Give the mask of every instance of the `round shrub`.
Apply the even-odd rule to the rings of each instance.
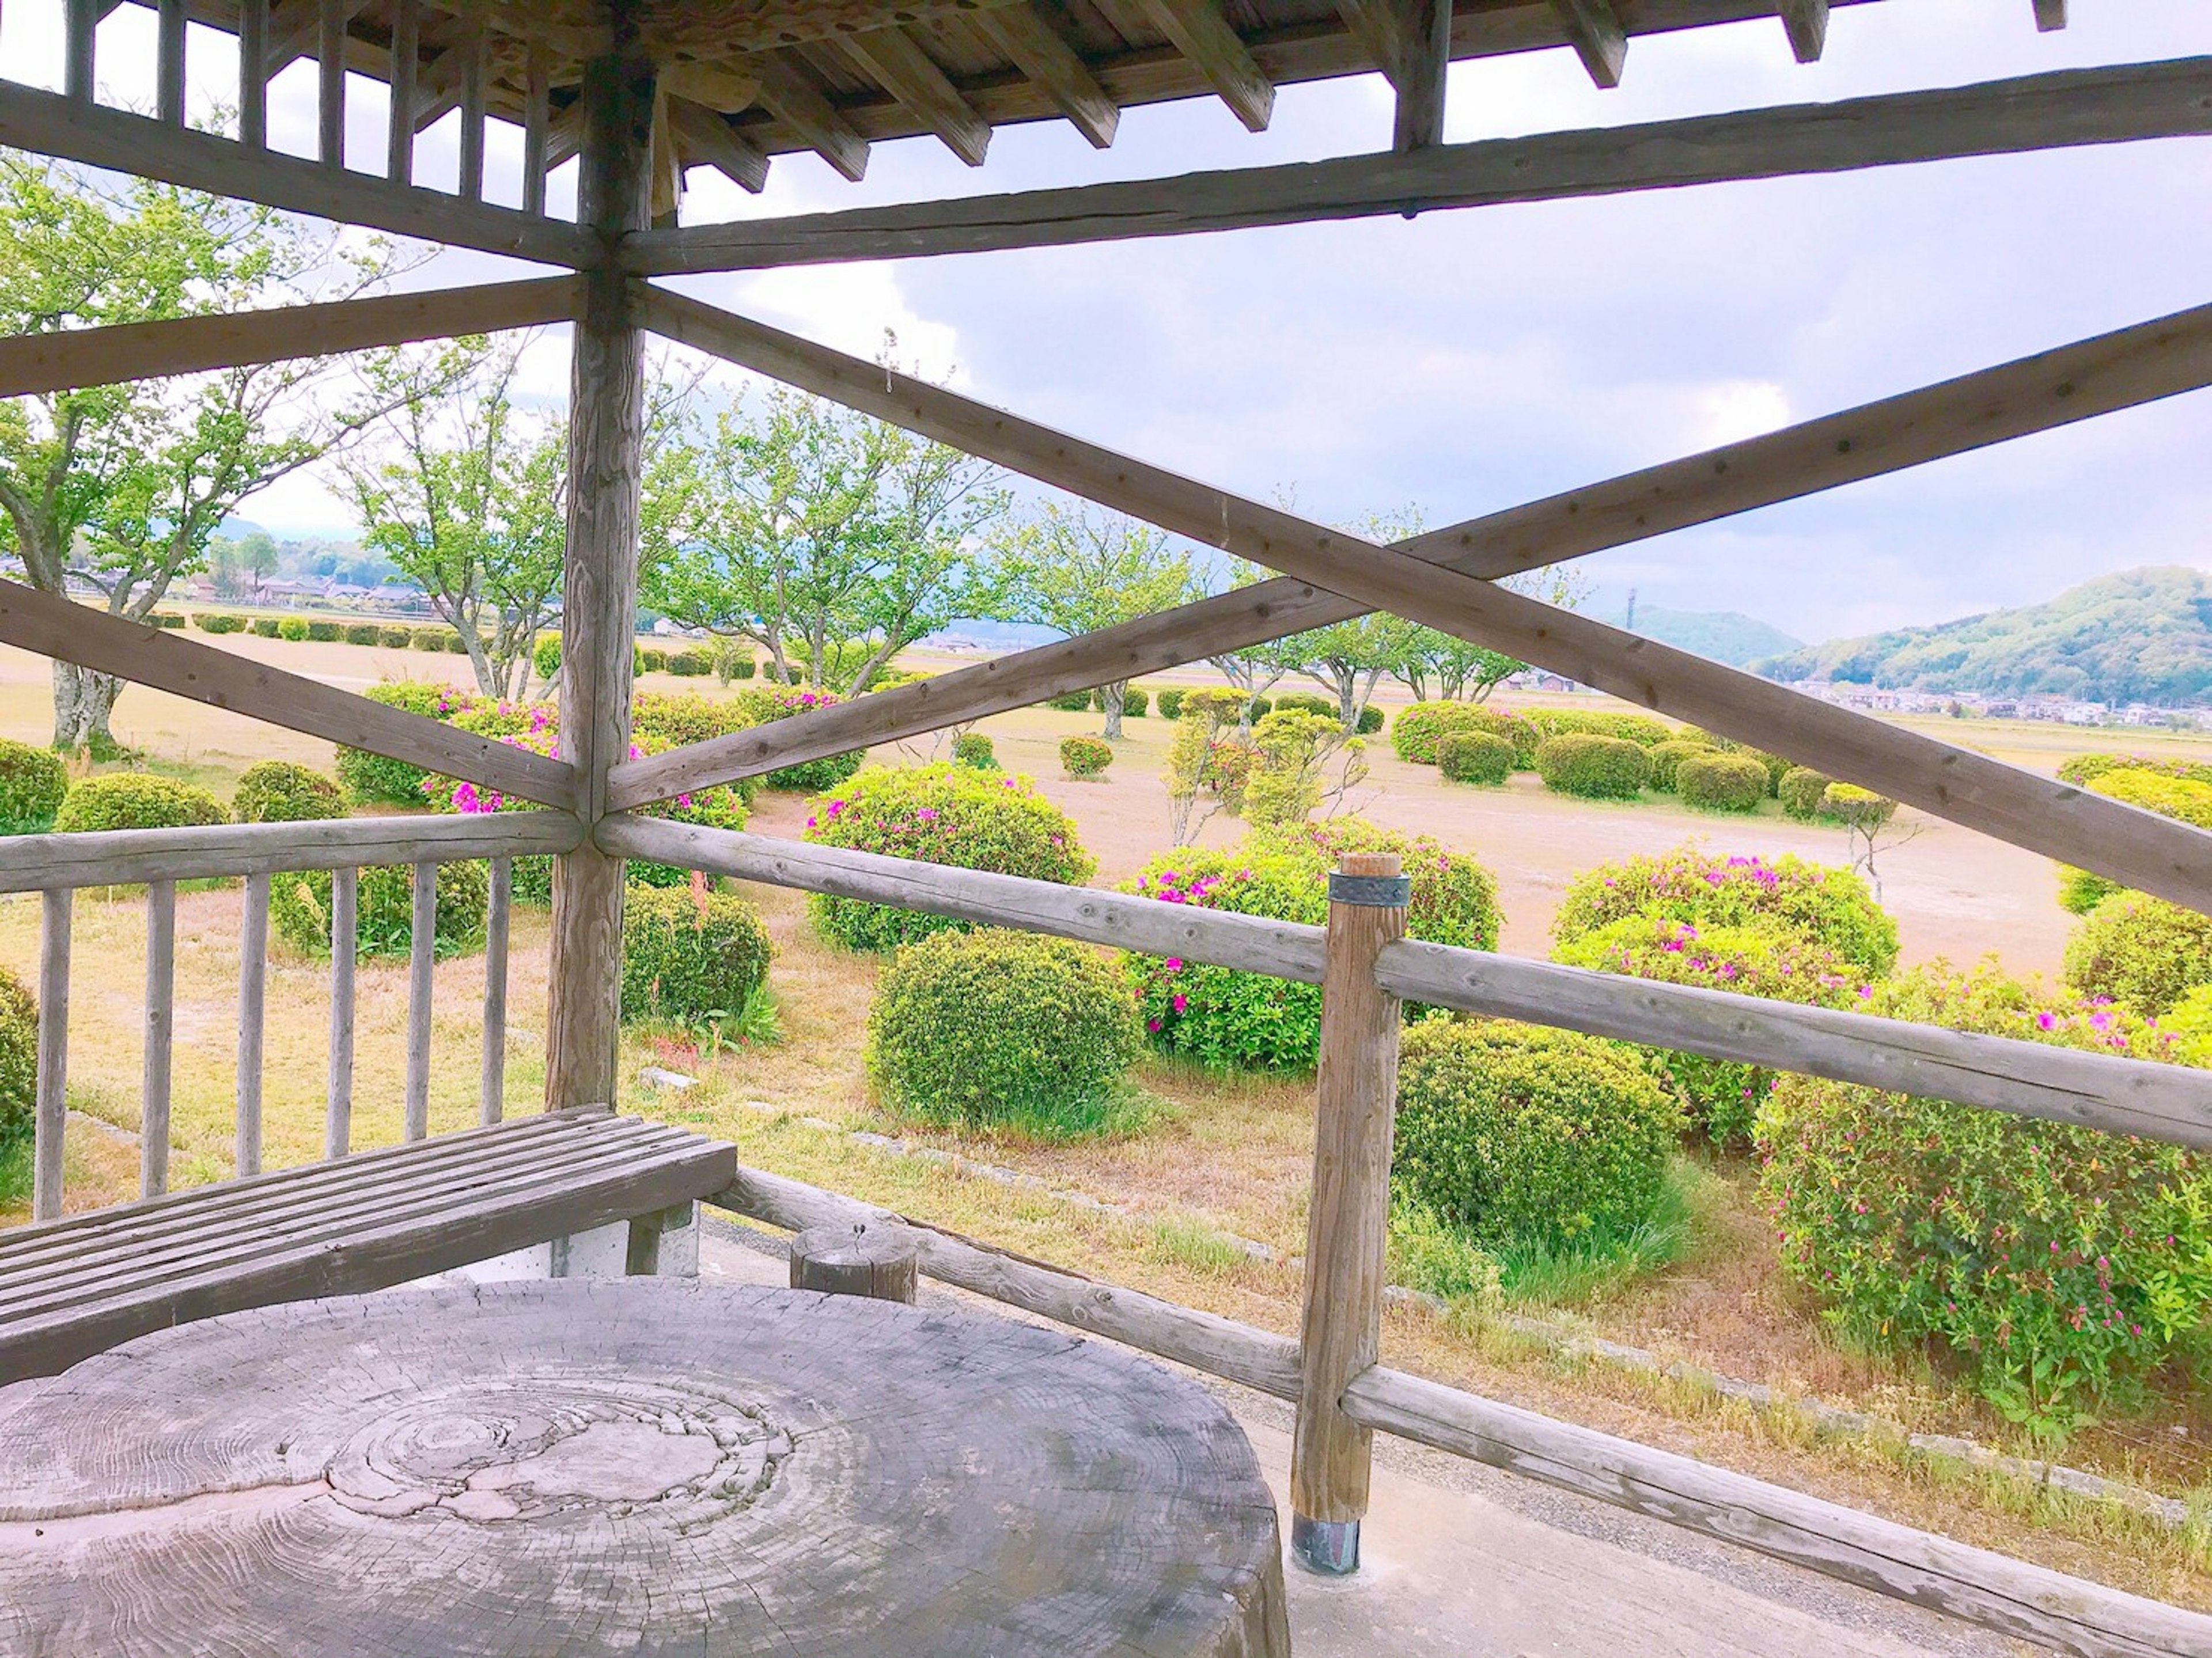
[[[308,619],[306,623],[306,638],[309,642],[338,643],[343,637],[343,630],[342,624],[334,619]]]
[[[449,653],[465,655],[468,654],[468,647],[465,637],[460,632],[447,632],[444,638],[443,647]]]
[[[869,768],[814,803],[804,835],[811,842],[1074,885],[1090,879],[1096,863],[1083,847],[1074,822],[1036,791],[1031,780],[938,762],[923,767]],[[816,923],[831,939],[854,950],[884,950],[964,924],[951,919],[817,893],[808,902]]]
[[[378,645],[382,629],[374,623],[347,624],[342,630],[343,642],[354,646],[372,647]]]
[[[622,1001],[624,1019],[658,1018],[692,1025],[714,1021],[734,1021],[765,983],[773,950],[755,907],[733,895],[678,887],[659,887],[633,884],[625,894]]]
[[[1103,773],[1112,763],[1114,754],[1110,745],[1101,738],[1086,736],[1076,736],[1063,739],[1059,747],[1062,767],[1072,778],[1089,778]]]
[[[1437,745],[1445,736],[1480,731],[1502,738],[1514,746],[1516,769],[1532,768],[1535,751],[1543,740],[1533,722],[1510,709],[1452,701],[1419,702],[1399,714],[1389,733],[1397,757],[1410,763],[1437,764]]]
[[[1091,711],[1092,705],[1093,693],[1088,689],[1060,695],[1048,699],[1047,705],[1056,711],[1079,713]]]
[[[423,801],[422,786],[428,774],[421,766],[342,746],[337,751],[335,770],[349,799],[355,802],[420,805]],[[404,679],[374,685],[363,693],[369,700],[441,720],[448,720],[477,707],[475,694],[451,686]]]
[[[275,639],[283,636],[283,621],[275,617],[256,617],[248,622],[248,629],[253,636]],[[300,637],[303,639],[305,635],[304,622],[300,626]]]
[[[1125,688],[1123,697],[1123,712],[1126,717],[1143,718],[1147,716],[1151,701],[1150,695],[1145,689],[1133,685]]]
[[[1553,938],[1564,944],[1624,918],[1647,912],[1701,927],[1769,925],[1831,949],[1869,979],[1888,974],[1899,952],[1896,926],[1855,873],[1787,855],[1770,862],[1757,857],[1711,855],[1692,842],[1662,854],[1640,856],[1591,868],[1570,883],[1554,920]]]
[[[539,635],[532,650],[532,661],[533,671],[540,681],[549,685],[557,681],[562,662],[562,639],[558,634],[549,633]]]
[[[197,614],[192,618],[194,625],[200,629],[211,635],[235,634],[243,630],[245,624],[244,619],[234,615],[219,614]]]
[[[1662,1187],[1667,1163],[1680,1133],[1677,1108],[1628,1049],[1613,1043],[1562,1030],[1493,1020],[1457,1021],[1431,1017],[1407,1029],[1401,1051],[1392,1176],[1395,1190],[1480,1242],[1492,1245],[1620,1236],[1648,1218]]]
[[[1899,802],[1856,785],[1840,781],[1830,783],[1822,793],[1820,814],[1867,833],[1888,822],[1898,808]]]
[[[666,671],[670,654],[667,651],[653,647],[641,647],[638,653],[637,670],[640,673]]]
[[[1591,735],[1569,734],[1548,738],[1535,751],[1535,768],[1547,786],[1555,792],[1586,799],[1634,799],[1650,775],[1646,749],[1626,738]]]
[[[149,624],[161,629],[169,630],[182,629],[187,626],[187,617],[181,613],[157,611],[149,616],[146,620]]]
[[[1355,726],[1355,734],[1363,736],[1377,734],[1382,731],[1384,724],[1384,714],[1380,708],[1370,704],[1360,710]]]
[[[408,645],[412,632],[407,627],[398,625],[380,625],[378,629],[377,644],[385,648],[404,649]]]
[[[2140,1015],[2154,1017],[2166,1013],[2193,987],[2212,981],[2212,917],[2142,893],[2120,890],[2102,900],[2075,928],[2063,953],[2063,977],[2068,987],[2081,996],[2111,999]]]
[[[1661,720],[1648,715],[1600,709],[1540,708],[1529,710],[1524,716],[1544,740],[1565,735],[1592,735],[1632,742],[1647,749],[1677,737],[1676,732]]]
[[[1785,1269],[1826,1305],[1830,1317],[1862,1341],[1899,1351],[1935,1345],[1970,1367],[1979,1389],[2012,1418],[2063,1431],[2109,1398],[2126,1405],[2143,1380],[2175,1356],[2202,1357],[2212,1307],[2212,1164],[2201,1154],[2151,1141],[1820,1079],[1790,1076],[1769,1096],[1759,1123],[1763,1197],[1778,1227]],[[1963,976],[1939,965],[1875,987],[1868,1011],[1905,1020],[2150,1059],[2166,1058],[2170,1045],[2141,1022],[2107,1008],[2047,1002],[1990,968]]]
[[[449,630],[435,627],[419,626],[410,629],[409,648],[416,651],[443,653],[446,650]]]
[[[1686,759],[1711,753],[1713,750],[1709,743],[1688,738],[1676,738],[1655,745],[1648,750],[1650,765],[1649,786],[1656,792],[1671,793],[1675,790],[1677,767]]]
[[[206,826],[227,823],[230,817],[219,800],[204,790],[171,779],[142,773],[112,773],[85,779],[70,790],[54,819],[57,832],[96,832],[107,830]]]
[[[35,1123],[38,1010],[32,993],[12,971],[0,967],[0,1151],[32,1139]]]
[[[632,696],[632,731],[665,739],[672,746],[684,746],[738,732],[757,723],[748,710],[734,701],[690,692],[638,692]]]
[[[2190,759],[2113,753],[2099,753],[2071,756],[2056,768],[2059,780],[2079,786],[2087,786],[2104,774],[2118,770],[2136,770],[2205,784],[2212,784],[2212,762]]]
[[[283,620],[279,625],[279,634],[283,639],[295,642],[308,641],[313,637],[314,627],[330,628],[335,638],[335,624],[327,623],[312,624],[305,618],[289,617]]]
[[[1493,785],[1504,783],[1514,768],[1515,752],[1512,744],[1503,738],[1482,732],[1464,732],[1447,735],[1437,743],[1437,764],[1442,775],[1453,781]]]
[[[2118,766],[2099,770],[2087,780],[2087,788],[2119,802],[2212,831],[2212,784],[2145,767]],[[2059,865],[2061,905],[2075,914],[2087,914],[2108,896],[2121,890],[2118,884],[2101,875],[2070,865]],[[2124,760],[2132,756],[2100,756]]]
[[[993,739],[986,734],[970,732],[963,733],[954,739],[951,749],[955,762],[981,770],[996,770],[998,767]]]
[[[1182,702],[1185,693],[1182,687],[1164,687],[1158,691],[1156,698],[1159,714],[1164,719],[1172,720],[1181,718]]]
[[[713,660],[705,652],[688,649],[672,652],[667,658],[667,671],[672,676],[702,677],[713,673]]]
[[[881,975],[869,1023],[866,1057],[869,1074],[886,1109],[925,1121],[979,1127],[1008,1127],[1041,1136],[1080,1135],[1109,1126],[1128,1092],[1124,1076],[1141,1048],[1135,1008],[1127,983],[1107,960],[1073,942],[1002,930],[940,933],[903,946]]]
[[[410,953],[412,932],[412,869],[405,865],[367,865],[359,870],[356,896],[356,946],[362,956],[404,957]],[[439,959],[468,952],[482,944],[489,900],[489,866],[480,860],[439,865],[433,952]],[[271,883],[270,914],[276,934],[301,953],[324,956],[329,950],[332,876],[328,871],[278,874]]]
[[[1800,821],[1810,821],[1820,815],[1822,798],[1833,780],[1812,768],[1794,767],[1784,774],[1776,792],[1786,816]]]
[[[1409,878],[1408,932],[1421,941],[1482,950],[1495,950],[1502,924],[1494,877],[1474,856],[1453,850],[1434,838],[1376,826],[1359,817],[1337,817],[1280,827],[1250,837],[1253,846],[1299,847],[1320,859],[1324,872],[1336,867],[1347,853],[1393,853],[1400,857],[1402,872]]]
[[[749,688],[731,700],[744,726],[755,726],[774,720],[799,716],[814,709],[836,706],[842,700],[833,693],[808,691],[781,684]],[[772,789],[814,793],[834,788],[858,772],[866,760],[866,750],[854,750],[772,770],[762,780]]]
[[[50,827],[62,806],[70,786],[66,768],[60,756],[52,750],[0,738],[0,834],[40,833]]]
[[[1329,718],[1340,718],[1340,709],[1336,700],[1310,693],[1293,692],[1277,695],[1273,699],[1273,709],[1303,712]]]
[[[233,818],[240,823],[283,823],[338,818],[348,816],[343,793],[336,780],[302,765],[280,761],[258,762],[242,774],[234,797]]]
[[[1273,699],[1266,696],[1255,696],[1249,702],[1243,717],[1245,723],[1255,723],[1274,710],[1275,704]]]
[[[1740,813],[1753,811],[1767,796],[1768,774],[1765,768],[1752,757],[1737,754],[1716,753],[1692,756],[1679,762],[1675,773],[1676,792],[1685,805],[1698,810]]]

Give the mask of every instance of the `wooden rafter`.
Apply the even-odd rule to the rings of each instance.
[[[1275,88],[1214,0],[1138,0],[1143,10],[1185,58],[1188,59],[1239,120],[1251,131],[1265,131],[1271,118]]]
[[[839,173],[855,183],[866,174],[869,144],[831,104],[805,67],[785,52],[757,56],[750,65],[759,78],[758,100]]]
[[[890,27],[840,36],[844,51],[968,166],[981,167],[993,132],[990,125],[978,115],[913,36],[900,27]]]
[[[1611,0],[1551,0],[1561,26],[1594,83],[1601,88],[1612,89],[1620,84],[1628,46],[1628,35]]]
[[[1117,127],[1120,110],[1077,52],[1030,0],[981,10],[974,14],[972,21],[1030,81],[1044,89],[1062,113],[1096,149],[1110,147]]]
[[[1794,56],[1799,63],[1813,63],[1821,57],[1825,46],[1829,15],[1828,0],[1778,0],[1778,9]]]
[[[671,94],[666,100],[667,123],[685,165],[712,166],[750,192],[757,193],[765,188],[769,166],[769,157],[743,137],[725,116],[702,106]]]
[[[2033,0],[2034,21],[2039,32],[2052,32],[2063,29],[2068,22],[2067,0]]]
[[[655,275],[1048,246],[1655,189],[2212,132],[2212,57],[2166,63],[2063,71],[1953,88],[1419,149],[1415,152],[788,217],[644,234],[624,244],[630,269]]]

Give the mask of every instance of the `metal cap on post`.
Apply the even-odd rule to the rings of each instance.
[[[1401,1021],[1400,1001],[1377,986],[1374,963],[1383,946],[1404,936],[1411,885],[1394,853],[1351,853],[1331,877],[1316,1097],[1316,1135],[1301,1330],[1302,1380],[1291,1462],[1291,1548],[1295,1558],[1313,1570],[1340,1576],[1358,1569],[1360,1523],[1369,1501],[1372,1432],[1345,1415],[1339,1402],[1348,1382],[1376,1363],[1385,1275],[1389,1188]]]

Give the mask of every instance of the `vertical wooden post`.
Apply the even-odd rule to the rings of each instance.
[[[344,164],[345,100],[344,52],[350,9],[349,0],[320,0],[318,34],[319,79],[319,159],[325,167],[341,169]]]
[[[484,179],[487,58],[489,39],[481,27],[471,28],[457,50],[465,52],[459,99],[461,125],[459,140],[459,195],[466,201],[482,200]]]
[[[1376,985],[1373,967],[1381,949],[1405,934],[1409,884],[1395,853],[1352,853],[1331,878],[1317,1090],[1317,1121],[1301,1327],[1303,1373],[1291,1465],[1292,1551],[1313,1570],[1341,1575],[1358,1570],[1359,1524],[1369,1498],[1371,1432],[1345,1415],[1338,1405],[1345,1386],[1376,1362],[1384,1284],[1389,1180],[1401,1005]]]
[[[643,359],[641,335],[630,318],[624,277],[613,258],[621,235],[647,228],[654,76],[649,59],[617,56],[594,60],[584,68],[580,222],[603,239],[603,258],[589,273],[585,319],[575,325],[571,392],[568,496],[560,694],[562,747],[580,777],[582,816],[588,829],[604,814],[608,770],[628,754],[638,564],[643,431]],[[554,879],[546,1096],[549,1109],[614,1100],[617,1092],[624,865],[587,839],[556,862]]]
[[[500,856],[490,860],[484,959],[483,1042],[480,1080],[480,1123],[488,1126],[501,1121],[503,1113],[508,961],[511,923],[512,859]]]
[[[149,884],[141,1136],[141,1187],[143,1197],[158,1196],[167,1190],[172,1096],[174,979],[175,883],[158,880]]]
[[[417,0],[394,0],[390,51],[390,100],[387,140],[387,174],[392,181],[404,185],[412,182],[414,140],[416,133],[416,77],[419,61],[419,10]]]
[[[157,9],[157,111],[160,120],[181,126],[185,119],[185,14],[184,0],[159,0]]]
[[[266,872],[246,876],[243,900],[237,1061],[234,1172],[241,1179],[261,1172],[263,1135],[263,1096],[267,960],[271,878]]]
[[[95,92],[96,30],[103,11],[96,0],[68,0],[65,8],[65,61],[64,89],[69,97],[90,100]]]
[[[74,890],[48,890],[42,894],[41,940],[35,1095],[33,1219],[40,1221],[59,1218],[63,1208],[71,937]]]
[[[406,1048],[404,1138],[410,1143],[428,1137],[434,980],[437,865],[423,861],[412,867],[409,1000]]]
[[[532,35],[526,44],[523,167],[523,212],[538,216],[545,212],[546,178],[550,124],[550,68],[549,50],[541,39]]]
[[[266,142],[266,37],[270,0],[240,0],[238,33],[240,61],[239,119],[240,143],[252,149],[264,148]]]
[[[331,1010],[326,1112],[325,1157],[331,1161],[347,1156],[349,1149],[355,1061],[356,984],[358,944],[358,870],[343,867],[332,872],[331,928]]]

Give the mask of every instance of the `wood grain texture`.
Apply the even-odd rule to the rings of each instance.
[[[1459,524],[1396,544],[1401,550],[1434,563],[1492,578],[1664,534],[2212,384],[2212,307],[2206,306]],[[1358,616],[1364,607],[1307,583],[1277,578],[1121,626],[1044,646],[617,768],[610,804],[626,809],[812,758],[911,737],[1073,690],[1151,672]],[[883,369],[694,301],[648,288],[639,297],[645,325],[672,339],[895,422],[908,410],[946,412],[928,386]],[[1202,538],[1227,545],[1233,502],[1208,492],[1194,507],[1212,515]],[[1051,454],[1058,434],[990,410],[990,419]]]
[[[0,1561],[11,1590],[0,1611],[0,1643],[11,1650],[106,1651],[126,1627],[142,1649],[597,1655],[688,1652],[823,1658],[1067,1658],[1075,1654],[1287,1658],[1290,1649],[1273,1505],[1250,1448],[1225,1408],[1197,1386],[1127,1355],[1023,1323],[801,1292],[635,1278],[444,1287],[244,1312],[133,1343],[40,1388],[12,1418],[0,1469]]]
[[[64,1145],[68,1111],[66,1096],[74,890],[46,890],[42,899],[38,1005],[37,1060],[34,1087],[33,1218],[42,1220],[58,1218],[62,1212],[65,1163]]]
[[[270,895],[270,878],[265,872],[247,875],[243,888],[240,940],[234,1169],[238,1176],[249,1176],[261,1172],[263,1132],[263,1086]]]
[[[1611,0],[1551,0],[1571,45],[1594,83],[1600,88],[1612,89],[1620,84],[1628,46],[1628,36]]]
[[[1354,1381],[1345,1393],[1345,1409],[1368,1425],[1758,1552],[2014,1637],[2084,1658],[2158,1658],[2212,1651],[2212,1619],[1921,1532],[1715,1467],[1379,1367]]]
[[[640,274],[670,274],[1052,246],[1681,187],[1759,178],[1850,171],[1972,156],[2203,133],[2212,127],[2212,58],[2057,72],[1957,88],[1414,149],[1408,152],[847,210],[645,233],[625,244],[624,258]]]
[[[891,27],[839,37],[846,53],[929,128],[952,153],[970,167],[983,164],[993,128],[976,113],[920,44],[902,28]]]
[[[1138,6],[1182,56],[1197,67],[1212,89],[1248,131],[1265,131],[1271,118],[1275,89],[1215,0],[1135,0]]]
[[[237,21],[239,56],[239,137],[241,146],[251,153],[266,149],[266,66],[270,0],[240,0]]]
[[[404,1138],[410,1142],[428,1136],[434,1015],[437,865],[430,861],[414,864],[410,874],[410,923],[404,1108]]]
[[[1081,58],[1032,0],[1020,0],[1016,3],[979,10],[971,15],[972,24],[995,45],[1022,73],[1048,93],[1059,110],[1096,149],[1111,146],[1118,126],[1119,109]]]
[[[331,1016],[326,1095],[325,1156],[327,1159],[343,1158],[349,1153],[355,1066],[356,989],[358,949],[358,868],[343,866],[333,871],[331,930]]]
[[[147,894],[147,947],[142,1083],[140,1196],[158,1196],[167,1189],[172,1092],[175,970],[175,883],[165,880],[149,883]]]
[[[796,1235],[789,1243],[789,1279],[793,1289],[912,1304],[915,1298],[920,1248],[916,1231],[898,1223],[865,1221],[815,1225]]]
[[[484,955],[485,987],[483,1010],[483,1045],[480,1065],[479,1121],[484,1126],[498,1123],[503,1115],[507,1013],[508,963],[512,907],[512,859],[504,856],[490,859]]]
[[[1377,984],[1373,969],[1380,950],[1406,934],[1407,908],[1342,902],[1333,898],[1328,908],[1321,1035],[1316,1091],[1316,1126],[1301,1311],[1302,1388],[1294,1428],[1291,1486],[1292,1512],[1304,1519],[1334,1523],[1357,1521],[1366,1513],[1371,1469],[1370,1431],[1344,1414],[1338,1401],[1346,1383],[1376,1363],[1379,1352],[1401,1010],[1399,999]],[[1340,861],[1346,876],[1397,878],[1401,859],[1391,853],[1352,853]]]
[[[220,708],[422,766],[440,774],[465,779],[544,805],[571,808],[576,800],[576,782],[568,765],[356,695],[162,629],[136,623],[13,581],[0,581],[0,641]]]
[[[1800,64],[1818,61],[1824,51],[1829,17],[1828,0],[1778,0],[1778,7],[1793,55]]]

